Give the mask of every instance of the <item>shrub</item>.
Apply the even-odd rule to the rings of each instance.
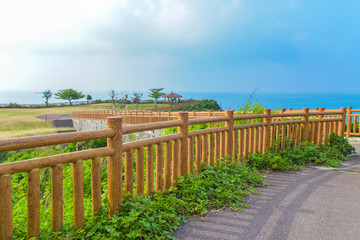
[[[185,221],[185,216],[204,214],[210,209],[219,208],[226,206],[230,206],[235,210],[241,210],[241,207],[247,207],[243,197],[249,193],[257,192],[254,187],[264,185],[262,178],[258,171],[250,168],[243,163],[228,162],[223,159],[218,160],[215,167],[203,165],[203,171],[200,173],[193,172],[179,178],[175,188],[161,192],[156,192],[150,197],[137,196],[133,198],[127,197],[122,204],[122,210],[111,218],[108,217],[107,208],[106,194],[104,194],[104,207],[100,209],[97,215],[93,215],[87,212],[85,228],[75,231],[70,224],[65,224],[61,233],[55,234],[48,232],[42,232],[41,239],[47,239],[51,238],[62,239],[102,239],[106,238],[115,239],[163,239],[170,236],[171,232],[179,226],[181,222]]]
[[[221,110],[221,109],[218,103],[214,100],[209,100],[205,99],[207,100],[200,100],[195,103],[195,104],[188,106],[184,107],[180,107],[176,109],[171,110],[173,111],[206,111],[210,110],[215,111]]]
[[[354,147],[351,146],[346,139],[333,133],[328,138],[328,144],[326,144],[319,146],[309,142],[301,142],[298,146],[294,144],[294,142],[285,141],[287,146],[283,149],[277,152],[275,151],[276,147],[271,148],[264,154],[256,153],[250,155],[247,162],[249,165],[262,170],[274,170],[283,171],[298,170],[303,166],[310,163],[317,164],[323,164],[327,167],[334,167],[339,166],[342,162],[347,160],[347,156],[355,151]],[[275,144],[279,146],[279,141]]]

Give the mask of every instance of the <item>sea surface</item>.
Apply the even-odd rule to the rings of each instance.
[[[324,107],[327,109],[337,109],[341,107],[346,107],[351,106],[354,108],[360,108],[360,94],[304,94],[306,93],[301,94],[265,93],[257,92],[250,97],[251,93],[227,93],[205,92],[181,92],[176,92],[184,97],[182,99],[195,99],[199,100],[204,99],[214,99],[219,103],[223,110],[232,109],[236,110],[240,107],[245,105],[249,98],[253,103],[261,102],[266,107],[273,109],[277,107],[280,108],[286,108],[301,109],[305,107],[312,109],[316,107]],[[31,91],[0,91],[0,104],[7,103],[30,104],[40,104],[45,102],[41,92]],[[92,96],[93,100],[98,99],[104,100],[109,99],[109,96],[106,91],[103,92],[84,92],[84,94],[88,94]],[[53,97],[48,101],[51,103],[66,102],[63,100],[58,100]],[[143,99],[149,99],[145,91]],[[129,96],[131,96],[132,92],[128,92]]]

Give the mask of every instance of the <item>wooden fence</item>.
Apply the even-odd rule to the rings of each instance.
[[[161,112],[145,110],[126,110],[122,111],[104,110],[100,110],[96,111],[89,111],[73,112],[73,119],[82,119],[99,120],[106,121],[107,117],[114,116],[121,116],[123,119],[123,124],[136,124],[156,122],[165,121],[170,121],[178,116],[178,112]],[[221,111],[212,111],[202,112],[194,111],[188,113],[189,119],[199,118],[212,117],[225,116],[225,112]]]
[[[0,140],[0,152],[54,145],[89,140],[107,138],[107,147],[81,151],[14,162],[0,164],[0,239],[10,239],[13,234],[12,209],[11,174],[27,171],[27,238],[35,237],[40,235],[40,168],[51,168],[51,205],[52,231],[59,231],[63,223],[63,164],[72,164],[73,174],[74,228],[84,228],[84,210],[83,161],[91,161],[91,174],[92,208],[94,213],[102,206],[101,191],[101,181],[100,162],[102,157],[107,157],[108,189],[109,217],[113,215],[114,211],[119,211],[123,196],[123,191],[131,194],[142,195],[151,195],[153,191],[168,189],[175,184],[178,177],[192,171],[201,172],[201,161],[213,166],[216,159],[226,157],[235,161],[246,161],[251,153],[262,152],[277,142],[281,142],[279,148],[285,147],[286,139],[292,140],[297,144],[301,141],[309,141],[319,144],[327,143],[327,135],[333,132],[343,136],[345,127],[346,108],[330,111],[321,110],[317,111],[310,111],[306,108],[301,111],[295,112],[271,113],[271,109],[265,109],[264,114],[242,115],[235,115],[233,110],[224,111],[223,116],[204,116],[197,119],[197,113],[191,113],[183,112],[177,113],[177,120],[145,123],[126,126],[122,124],[125,117],[111,116],[107,118],[107,129],[94,131],[58,134]],[[152,138],[123,143],[121,135],[151,130],[171,128],[177,127],[177,133]],[[209,124],[207,129],[189,131],[189,126],[204,123]],[[135,164],[135,180],[133,165],[134,160]],[[123,160],[125,165],[123,174]]]
[[[360,136],[360,109],[353,109],[351,106],[346,109],[346,137],[356,136]],[[291,108],[287,110],[285,109],[281,109],[281,112],[299,112],[302,110],[292,110]],[[333,110],[326,110],[323,108],[316,108],[315,110],[311,110],[310,112],[314,111],[326,111],[324,112],[335,111]]]

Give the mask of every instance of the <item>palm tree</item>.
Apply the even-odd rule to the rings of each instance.
[[[138,110],[138,105],[140,102],[143,95],[143,93],[139,92],[134,92],[133,95],[133,97],[131,97],[132,101],[136,104],[136,110]]]
[[[115,110],[115,104],[118,93],[113,89],[110,89],[108,93],[111,98],[112,103],[113,107],[113,110]]]

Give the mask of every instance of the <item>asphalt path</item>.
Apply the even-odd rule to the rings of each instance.
[[[220,239],[269,239],[278,240],[282,239],[341,240],[350,240],[360,239],[360,156],[352,156],[338,168],[329,168],[312,166],[293,173],[274,173],[265,178],[269,186],[258,188],[259,193],[246,197],[250,207],[241,212],[236,212],[229,209],[208,214],[204,217],[195,217],[188,219],[188,222],[179,227],[173,234],[177,239],[207,239],[211,240]],[[354,145],[360,150],[360,142]]]
[[[40,115],[36,117],[36,118],[44,120],[64,120],[71,119],[73,118],[73,114],[47,114],[45,115]]]

